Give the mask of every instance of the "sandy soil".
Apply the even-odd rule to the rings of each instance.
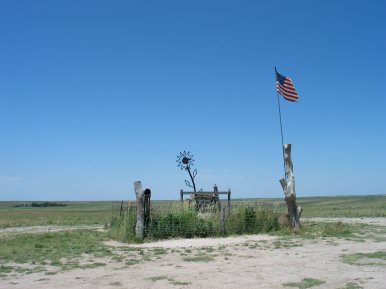
[[[323,222],[341,222],[351,224],[366,224],[371,225],[386,226],[386,218],[374,218],[364,217],[362,218],[302,218],[302,221]]]
[[[379,251],[386,252],[385,234],[381,239],[371,239],[359,241],[333,238],[322,238],[310,240],[300,239],[283,239],[266,235],[255,235],[223,238],[168,240],[145,244],[129,245],[111,241],[106,243],[123,256],[140,250],[148,259],[130,265],[108,258],[103,259],[107,266],[90,269],[77,269],[59,272],[54,275],[47,275],[43,272],[30,274],[18,274],[12,277],[0,277],[0,288],[77,288],[81,289],[108,288],[215,288],[289,288],[282,285],[289,282],[299,282],[305,278],[319,279],[325,283],[312,288],[343,288],[350,283],[360,286],[355,288],[386,288],[386,269],[385,264],[372,264],[368,263],[351,265],[343,262],[342,255],[357,253],[369,253]],[[366,218],[356,222],[375,224],[379,226],[386,226],[386,218]],[[194,260],[194,256],[207,256],[207,260]],[[166,252],[160,254],[155,252],[161,248]],[[345,221],[345,219],[338,219],[335,221]],[[351,218],[349,222],[355,221]]]

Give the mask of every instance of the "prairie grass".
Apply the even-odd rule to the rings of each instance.
[[[48,225],[106,224],[111,222],[112,218],[119,215],[121,201],[97,201],[75,202],[59,202],[67,205],[64,207],[49,207],[45,208],[33,207],[14,207],[26,202],[6,202],[0,202],[0,228],[19,226]],[[296,202],[304,208],[303,217],[386,217],[386,195],[370,195],[368,196],[317,197],[298,197]],[[245,200],[235,199],[231,201],[232,210],[246,206],[246,202],[250,206],[270,209],[274,207],[279,213],[286,213],[287,209],[283,198],[273,198],[271,199],[249,199]],[[180,205],[179,201],[152,201],[152,208],[155,207],[169,209],[173,206]],[[227,206],[226,202],[222,201],[225,206]],[[126,202],[123,206],[127,207]]]
[[[278,218],[278,211],[275,206],[268,207],[264,206],[252,206],[251,203],[246,202],[231,211],[230,215],[226,214],[225,221],[225,231],[222,230],[220,224],[220,211],[215,207],[209,207],[205,213],[197,211],[192,205],[178,203],[154,205],[152,207],[150,221],[146,228],[145,233],[147,240],[155,240],[169,238],[174,238],[213,237],[226,235],[249,234],[263,233],[275,231],[279,229]],[[109,236],[114,239],[125,242],[136,242],[135,233],[136,215],[134,210],[131,210],[122,216],[113,219]]]
[[[87,255],[94,257],[103,257],[111,254],[110,250],[105,246],[103,246],[102,241],[106,240],[105,234],[93,231],[77,231],[73,232],[62,232],[38,234],[5,236],[0,239],[1,243],[0,249],[1,263],[16,263],[33,265],[33,267],[46,266],[53,266],[62,268],[63,270],[85,266],[97,267],[104,265],[99,262],[94,262],[82,265],[78,263],[78,258]],[[11,270],[6,266],[1,264],[2,272]]]
[[[362,225],[341,223],[342,222],[328,223],[307,222],[302,225],[301,231],[294,233],[290,228],[282,228],[281,230],[273,232],[272,234],[280,236],[284,238],[288,237],[290,238],[294,237],[296,238],[313,239],[327,237],[333,237],[338,238],[351,239],[355,241],[361,241],[368,235],[364,235],[365,230],[366,226]]]
[[[119,210],[120,202],[61,202],[67,205],[66,206],[60,207],[14,207],[24,202],[0,202],[0,228],[23,226],[46,225],[63,225],[106,224],[111,222],[112,214],[116,214]]]
[[[297,204],[303,207],[304,209],[302,216],[307,218],[312,217],[386,217],[386,195],[362,195],[357,196],[342,196],[320,197],[297,197]],[[275,204],[282,213],[286,213],[287,209],[283,198],[273,198],[269,199],[246,199],[250,202],[252,202],[269,207]],[[236,207],[246,201],[243,200],[232,200],[232,207]]]
[[[298,198],[298,204],[304,208],[303,216],[306,217],[386,217],[386,195],[369,195],[367,196],[353,196],[331,197],[318,197]]]

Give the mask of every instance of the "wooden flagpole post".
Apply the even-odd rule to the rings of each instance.
[[[283,161],[284,171],[284,175],[286,179],[285,159],[284,151],[284,147],[283,133],[282,124],[281,109],[280,104],[279,93],[277,92],[278,109],[279,113],[280,127],[281,135],[282,151]]]
[[[280,182],[282,186],[284,193],[288,211],[288,219],[292,228],[297,233],[300,229],[300,218],[303,211],[301,207],[296,205],[295,178],[293,172],[293,165],[291,157],[291,144],[284,144],[283,135],[281,112],[279,93],[288,101],[297,102],[298,96],[291,79],[283,76],[278,73],[275,66],[275,71],[277,90],[277,97],[279,114],[281,134],[282,147],[284,166],[284,178],[280,179]]]

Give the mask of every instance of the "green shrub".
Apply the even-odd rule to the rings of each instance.
[[[226,230],[228,234],[243,234],[262,233],[266,232],[275,231],[279,229],[278,218],[278,212],[271,208],[254,207],[250,206],[240,207],[234,210],[230,216],[226,220]]]
[[[176,209],[172,212],[166,214],[158,213],[152,214],[151,222],[146,230],[146,236],[153,239],[182,237],[186,238],[199,237],[204,237],[217,235],[217,230],[215,227],[214,219],[216,214],[212,214],[202,215],[195,211],[189,208],[188,209],[183,208],[179,209]]]

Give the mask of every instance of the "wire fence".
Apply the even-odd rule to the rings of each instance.
[[[151,201],[150,215],[145,222],[144,234],[146,239],[182,238],[220,236],[236,234],[250,234],[268,232],[279,229],[279,216],[284,210],[283,204],[277,203],[270,203],[258,201],[237,201],[233,202],[230,212],[222,202],[199,209],[194,206],[194,202],[162,201]],[[123,241],[131,241],[135,240],[136,211],[136,206],[134,202],[127,202],[120,205],[111,224],[111,236],[116,239]]]

